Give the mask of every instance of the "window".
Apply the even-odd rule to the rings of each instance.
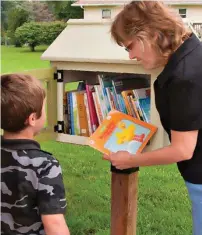
[[[187,9],[179,9],[179,13],[182,18],[186,18]]]
[[[102,12],[102,19],[110,19],[111,17],[111,10],[109,9],[103,9]]]

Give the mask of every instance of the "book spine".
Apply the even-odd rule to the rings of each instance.
[[[109,102],[110,107],[110,111],[115,108],[113,102],[110,91],[110,88],[108,87],[107,86],[106,91]]]
[[[107,116],[108,112],[106,109],[104,100],[102,95],[100,91],[100,86],[98,85],[96,85],[94,86],[96,94],[98,98],[99,103],[100,105],[103,118],[105,118]]]
[[[139,102],[144,116],[146,121],[149,123],[150,121],[150,97],[145,98],[139,99]]]
[[[124,113],[126,113],[124,111],[124,107],[122,102],[122,98],[121,94],[117,94],[117,98],[119,106],[119,110]]]
[[[113,90],[116,98],[117,104],[117,110],[124,112],[122,110],[121,104],[119,98],[119,94],[117,94],[115,86],[115,81],[112,82],[113,86]]]
[[[140,118],[140,120],[144,121],[144,119],[142,111],[140,107],[139,102],[138,100],[134,100],[135,104],[137,108],[138,113]]]
[[[131,103],[133,107],[134,113],[135,111],[136,119],[137,117],[140,121],[141,120],[136,104],[135,99],[131,94],[130,99]]]
[[[99,123],[99,125],[100,125],[103,119],[102,116],[99,104],[98,103],[96,92],[93,92],[92,95],[93,95],[93,99],[95,104],[95,107],[98,119]]]
[[[67,92],[64,92],[63,99],[63,110],[64,114],[63,112],[64,127],[64,133],[67,134],[68,134],[68,112],[67,97]]]
[[[115,98],[113,96],[113,88],[111,87],[109,87],[109,93],[112,106],[112,109],[116,109]]]
[[[88,126],[87,117],[84,101],[84,93],[77,93],[77,99],[78,115],[79,119],[80,133],[81,136],[89,136]]]
[[[90,110],[90,116],[92,127],[92,131],[94,132],[97,128],[99,124],[98,118],[96,113],[95,106],[93,99],[92,92],[89,85],[86,85],[86,89],[88,102],[89,112]]]
[[[67,96],[67,107],[68,113],[67,117],[68,123],[68,134],[72,135],[70,134],[72,134],[71,123],[71,109],[70,98],[70,94],[68,91]]]
[[[100,93],[103,98],[103,105],[105,105],[106,112],[108,113],[110,110],[110,106],[109,101],[108,99],[106,90],[103,79],[101,76],[98,76],[98,80],[100,85],[99,86],[100,92],[102,93]]]
[[[124,101],[126,108],[128,114],[132,116],[133,116],[133,115],[129,102],[127,94],[124,90],[121,94],[124,100]]]
[[[71,117],[70,115],[71,121],[71,131],[72,135],[75,135],[74,126],[74,120],[73,109],[73,105],[72,92],[69,93],[70,103],[70,111]]]
[[[119,106],[116,92],[115,91],[114,87],[111,87],[112,97],[113,95],[114,103],[116,108],[114,109],[119,110],[120,109]]]
[[[91,135],[93,133],[92,128],[90,117],[89,106],[88,107],[87,93],[84,93],[84,102],[86,109],[87,119],[88,123],[88,127],[89,135]]]
[[[132,115],[131,116],[135,117],[136,119],[137,117],[134,107],[132,103],[132,95],[131,98],[128,94],[127,98],[129,105]]]
[[[80,135],[80,131],[79,118],[78,112],[77,97],[76,98],[77,94],[78,93],[74,92],[72,94],[73,110],[73,122],[75,135]]]
[[[107,94],[106,88],[103,88],[103,93],[104,101],[106,105],[107,112],[109,112],[111,110],[110,101]]]

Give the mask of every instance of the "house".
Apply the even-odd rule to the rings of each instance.
[[[94,21],[102,19],[113,19],[126,3],[131,2],[127,0],[78,0],[77,2],[72,5],[75,6],[80,6],[85,9],[84,10],[84,19]],[[191,21],[194,27],[197,32],[202,34],[202,0],[164,0],[165,3],[172,7],[174,11],[180,14],[182,18],[186,18],[190,21]]]

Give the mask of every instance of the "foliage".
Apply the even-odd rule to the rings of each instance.
[[[11,1],[13,2],[9,1],[1,1],[1,32],[6,32],[6,31],[8,28],[8,13],[9,9],[13,9],[14,5],[15,7],[15,2]]]
[[[23,24],[23,23],[31,21],[40,22],[47,22],[54,21],[54,17],[49,8],[46,2],[34,1],[19,1],[15,0],[17,1],[1,1],[1,20],[2,22],[1,27],[2,45],[6,45],[11,43],[16,45],[17,46],[21,46],[19,41],[15,38],[15,30]]]
[[[48,4],[45,2],[36,1],[33,1],[29,2],[29,10],[31,17],[32,21],[39,22],[48,22],[53,21],[55,20],[54,16],[49,9]]]
[[[9,11],[8,16],[8,31],[7,35],[12,39],[13,44],[17,45],[15,46],[20,46],[20,41],[16,38],[15,37],[15,30],[26,22],[30,21],[29,20],[29,12],[26,10],[22,8],[18,7],[19,8],[13,8],[13,9]]]
[[[35,51],[34,50],[37,45],[47,44],[45,45],[51,44],[67,25],[63,22],[50,22],[52,23],[44,22],[29,22],[31,23],[26,23],[20,27],[16,30],[15,35],[16,39],[19,40],[20,43],[29,45],[31,51]]]
[[[67,21],[70,19],[78,19],[83,18],[83,15],[84,13],[82,8],[76,6],[72,6],[72,4],[76,1],[69,0],[71,1],[47,1],[47,3],[50,9],[55,16],[57,20],[62,20]]]
[[[56,39],[59,34],[63,31],[66,26],[66,23],[62,22],[61,22],[57,21],[59,22],[43,23],[42,28],[43,26],[43,38],[42,40],[44,44],[49,45]]]
[[[42,28],[40,23],[30,22],[24,24],[16,30],[15,35],[16,39],[22,44],[28,44],[32,52],[33,51],[34,51],[36,46],[42,44],[42,38],[41,38],[43,33]]]

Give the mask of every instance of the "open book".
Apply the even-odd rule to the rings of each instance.
[[[157,127],[149,123],[144,122],[129,115],[123,113],[116,110],[111,110],[107,116],[96,130],[88,139],[88,145],[103,153],[108,154],[119,151],[127,151],[133,154],[140,153],[155,133],[157,131]]]

